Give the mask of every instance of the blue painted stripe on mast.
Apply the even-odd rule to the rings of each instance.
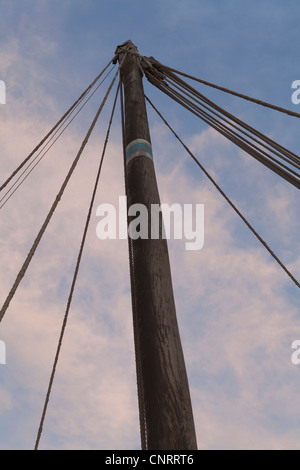
[[[152,160],[153,158],[153,154],[151,144],[145,140],[141,139],[137,139],[129,144],[126,149],[126,162],[128,163],[132,158],[140,156],[145,156],[151,159]]]

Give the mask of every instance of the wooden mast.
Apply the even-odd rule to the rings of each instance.
[[[196,437],[189,388],[176,314],[167,243],[160,234],[159,239],[151,239],[151,205],[160,203],[153,158],[142,79],[143,73],[135,44],[129,41],[117,48],[116,53],[120,62],[127,50],[127,54],[121,70],[121,78],[124,86],[125,110],[124,151],[126,155],[125,177],[128,207],[137,204],[143,204],[148,210],[148,239],[131,239],[131,276],[134,328],[141,426],[145,436],[144,448],[151,450],[189,450],[197,449]]]

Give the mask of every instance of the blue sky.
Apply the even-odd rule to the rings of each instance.
[[[249,95],[300,112],[291,101],[291,83],[299,78],[299,4],[298,0],[278,1],[211,1],[195,0],[111,1],[2,0],[0,6],[0,79],[6,82],[8,104],[0,106],[0,178],[4,180],[113,56],[117,45],[131,38],[143,54],[185,72]],[[156,116],[149,110],[155,162],[162,201],[205,204],[205,247],[196,254],[184,251],[184,241],[171,241],[169,245],[177,310],[191,389],[199,449],[299,449],[300,404],[298,398],[300,368],[291,364],[292,342],[300,338],[299,291],[263,249],[189,159]],[[97,217],[94,213],[64,345],[41,443],[42,449],[139,449],[139,442],[130,297],[126,240],[99,242],[96,236]],[[59,331],[93,180],[104,136],[108,109],[99,124],[81,163],[35,258],[0,328],[0,339],[7,344],[7,366],[0,366],[0,449],[29,449],[33,447]],[[145,81],[146,92],[231,197],[298,279],[300,275],[299,236],[299,196],[297,191],[166,98]],[[81,142],[101,97],[99,93],[73,125],[65,137],[0,214],[0,300],[3,301]],[[298,120],[198,85],[199,90],[247,122],[299,154]],[[96,204],[116,202],[124,192],[120,120],[117,112]]]

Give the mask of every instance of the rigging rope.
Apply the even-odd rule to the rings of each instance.
[[[235,116],[226,111],[222,108],[218,106],[198,91],[182,80],[171,73],[167,76],[173,81],[174,81],[187,90],[195,96],[215,109],[219,111],[231,119],[235,122],[251,132],[258,137],[264,140],[274,147],[279,149],[287,155],[294,158],[294,161],[300,161],[300,157],[279,144],[242,121]]]
[[[279,175],[298,188],[300,187],[300,176],[296,172],[285,165],[281,162],[265,152],[250,141],[241,136],[237,133],[224,125],[225,120],[219,121],[199,109],[197,110],[193,104],[175,92],[171,93],[170,89],[166,89],[165,93],[172,97],[176,101],[212,127],[249,154]],[[235,127],[232,124],[231,127]]]
[[[72,112],[80,103],[93,87],[105,72],[108,68],[114,61],[115,56],[106,66],[81,95],[66,112],[61,118],[55,125],[33,150],[23,161],[13,172],[9,177],[0,187],[0,193],[14,177],[24,166],[32,157],[43,145],[53,133],[60,125],[64,123],[64,122]]]
[[[84,98],[74,107],[72,111],[64,121],[57,129],[45,145],[41,149],[38,154],[34,157],[25,169],[11,186],[0,200],[0,204],[3,200],[4,201],[0,206],[0,210],[2,209],[15,193],[18,189],[29,176],[41,161],[67,129],[77,116],[90,100],[107,78],[115,67],[114,65],[95,89],[85,101],[70,121],[69,121],[58,135],[57,137],[48,148],[46,148],[55,136],[67,121],[72,115]],[[18,185],[17,184],[25,173],[24,177]],[[91,92],[91,88],[85,96],[85,97]],[[37,159],[37,161],[34,165],[34,163]],[[16,187],[13,191],[13,189],[16,185]],[[38,159],[39,155],[41,157]],[[30,169],[31,165],[33,167]],[[43,154],[43,150],[45,150]]]
[[[133,319],[133,326],[135,350],[136,369],[139,415],[141,446],[142,450],[147,450],[147,438],[146,415],[144,395],[144,387],[142,374],[142,370],[139,341],[138,328],[135,300],[134,264],[133,259],[133,245],[131,237],[128,236],[129,263],[130,273],[131,295]],[[124,174],[126,195],[128,194],[127,187],[126,171],[125,132],[125,120],[124,109],[123,88],[121,82],[121,76],[120,78],[120,91],[122,131],[123,148],[124,166]]]
[[[186,92],[186,94],[189,98],[193,99],[198,103],[205,109],[209,110],[213,114],[220,118],[232,127],[238,130],[250,138],[257,143],[261,145],[268,150],[270,150],[275,154],[284,160],[292,165],[296,168],[300,169],[300,159],[298,156],[291,153],[273,141],[256,130],[257,129],[252,128],[234,116],[226,112],[221,108],[214,106],[214,108],[220,111],[223,111],[225,116],[229,117],[235,122],[241,125],[241,129],[235,124],[233,124],[227,119],[223,117],[217,112],[202,103],[198,100],[192,97],[190,93]],[[262,142],[248,134],[243,128],[250,131],[256,136],[262,140]],[[180,90],[180,87],[177,85],[172,85],[176,88]],[[275,149],[281,150],[283,154],[282,155]],[[211,105],[214,104],[210,101]],[[272,150],[272,146],[274,149],[276,150]]]
[[[226,200],[243,221],[255,236],[260,242],[267,250],[275,260],[291,279],[299,289],[300,287],[300,283],[277,256],[265,241],[256,231],[231,200],[216,182],[206,169],[204,167],[194,155],[184,143],[166,120],[150,100],[147,96],[145,96],[147,100],[152,107],[177,139],[193,159],[203,172],[213,184],[220,193]]]
[[[259,161],[296,187],[300,189],[300,174],[295,171],[299,167],[300,157],[283,148],[273,141],[216,105],[199,93],[199,95],[207,104],[238,125],[241,126],[260,138],[263,142],[259,142],[247,133],[246,135],[251,139],[259,143],[260,147],[265,147],[264,142],[273,147],[276,151],[269,149],[274,155],[278,154],[278,149],[281,153],[280,158],[288,162],[292,169],[275,157],[267,153],[252,142],[231,129],[234,128],[245,134],[243,130],[238,128],[235,124],[229,123],[231,126],[225,125],[228,120],[217,114],[221,119],[220,121],[202,109],[202,108],[209,109],[206,105],[201,108],[198,106],[199,101],[193,102],[182,94],[178,92],[167,83],[160,79],[150,71],[146,71],[146,75],[150,82],[181,105],[190,111],[223,135]],[[182,93],[188,94],[183,89]],[[216,114],[213,110],[209,110],[214,114]],[[190,94],[186,95],[191,98]],[[198,93],[195,89],[195,94]]]
[[[82,144],[70,169],[54,202],[38,234],[31,248],[23,265],[18,274],[13,286],[6,299],[0,311],[0,322],[2,321],[11,301],[13,298],[20,283],[26,272],[31,261],[42,238],[56,209],[70,179],[87,144],[89,139],[101,113],[109,95],[114,84],[122,64],[121,63],[114,77],[99,108]]]
[[[201,79],[179,71],[175,69],[168,67],[159,63],[159,65],[163,70],[173,72],[177,74],[198,82],[205,85],[235,96],[254,103],[280,112],[294,117],[300,118],[300,114],[285,108],[280,107],[261,100],[250,97],[244,94],[239,93],[223,87]]]
[[[116,94],[110,119],[107,131],[99,167],[94,186],[84,230],[75,269],[70,292],[60,334],[59,340],[53,365],[49,383],[45,401],[38,431],[34,450],[38,450],[39,445],[43,430],[44,423],[51,393],[56,371],[60,353],[68,319],[71,305],[82,257],[91,218],[93,208],[98,187],[103,163],[109,138],[111,128],[116,106],[120,86],[119,84]]]

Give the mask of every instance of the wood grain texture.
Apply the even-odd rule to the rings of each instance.
[[[148,209],[149,219],[149,238],[132,240],[132,257],[133,269],[132,288],[134,308],[135,336],[137,361],[140,365],[140,391],[143,395],[147,444],[148,450],[196,450],[197,444],[188,381],[178,326],[173,291],[167,243],[165,239],[151,240],[150,235],[151,231],[151,204],[160,204],[160,201],[153,160],[144,156],[137,156],[128,162],[126,169],[127,200],[129,206],[137,203],[145,205]],[[128,54],[121,71],[125,97],[125,146],[137,139],[143,139],[151,143],[142,80],[142,71],[135,56]]]

